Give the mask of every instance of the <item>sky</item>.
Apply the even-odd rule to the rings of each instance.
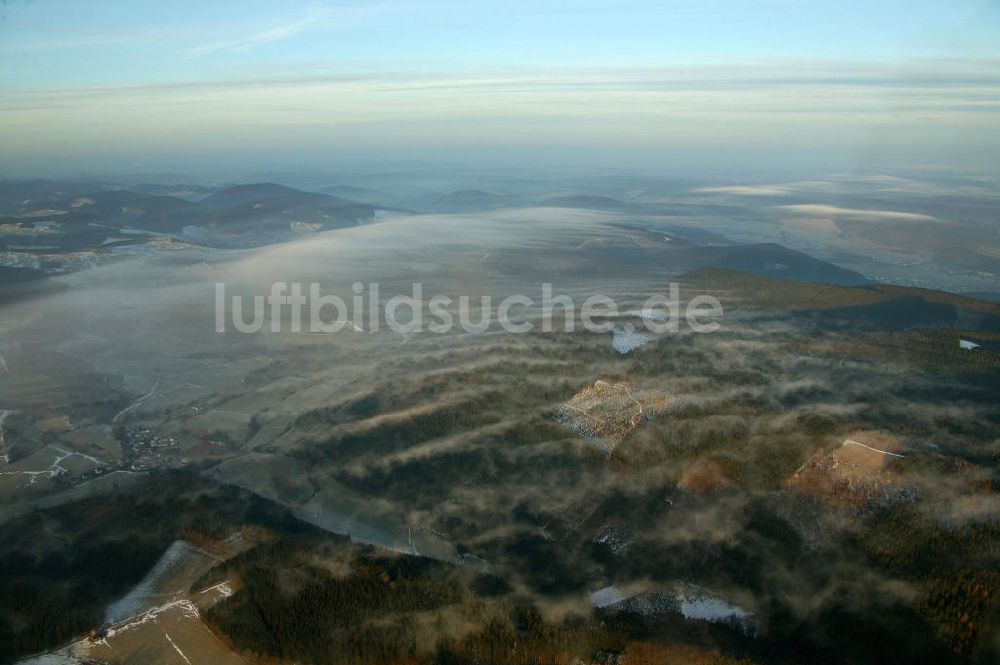
[[[1000,4],[997,0],[789,2],[628,0],[380,1],[319,2],[238,0],[155,2],[112,0],[8,0],[0,5],[0,175],[171,169],[194,172],[203,167],[348,164],[358,162],[535,165],[644,169],[883,168],[996,170],[1000,148]]]

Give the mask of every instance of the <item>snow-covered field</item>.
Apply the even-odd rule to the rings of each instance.
[[[628,591],[612,585],[591,593],[590,598],[591,605],[596,608],[610,608],[625,612],[649,616],[661,615],[667,612],[677,612],[688,619],[729,625],[745,634],[753,636],[757,631],[751,613],[722,597],[699,587],[685,582],[679,582],[666,589],[653,589],[642,591]]]
[[[616,329],[613,333],[612,344],[613,348],[620,354],[624,355],[652,341],[653,337],[650,335],[624,329]]]
[[[171,545],[147,574],[128,594],[106,608],[104,620],[106,625],[119,623],[148,609],[159,605],[166,599],[171,599],[185,593],[190,584],[215,563],[213,559],[186,541],[178,540]]]

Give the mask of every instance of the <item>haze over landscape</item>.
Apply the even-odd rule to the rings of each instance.
[[[7,2],[0,5],[0,663],[43,665],[245,663],[596,664],[1000,663],[1000,108],[1000,6],[995,2],[490,2]]]

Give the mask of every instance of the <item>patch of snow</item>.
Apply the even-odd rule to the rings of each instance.
[[[707,621],[713,623],[724,622],[733,618],[742,619],[745,613],[739,608],[720,598],[709,596],[682,596],[680,602],[680,611],[687,618]]]
[[[127,632],[141,625],[158,620],[159,616],[164,613],[176,608],[180,609],[184,615],[193,618],[201,617],[196,607],[190,600],[182,599],[163,604],[131,617],[126,617],[107,630],[98,642],[104,641],[108,638]]]
[[[981,347],[981,345],[977,343],[967,340],[963,339],[959,341],[959,348],[966,350],[971,350],[976,349]]]
[[[652,321],[659,322],[667,322],[669,319],[668,313],[650,308],[645,308],[638,313],[641,318]]]
[[[188,665],[192,665],[190,660],[176,644],[169,635],[168,633],[164,632],[166,638],[174,649],[184,660]]]
[[[122,598],[106,608],[104,620],[106,624],[117,624],[141,611],[142,605],[153,593],[157,582],[169,569],[182,561],[192,548],[188,543],[182,540],[178,540],[173,542],[153,567],[139,583],[127,594]]]
[[[198,593],[205,594],[216,590],[220,596],[224,598],[228,598],[232,596],[234,592],[228,582],[221,582]]]
[[[649,617],[662,615],[669,611],[678,611],[677,602],[673,594],[668,592],[649,592],[629,598],[618,605],[618,609],[622,611]]]
[[[652,340],[652,336],[627,330],[620,330],[616,329],[613,333],[612,346],[618,353],[624,355],[646,344]]]
[[[723,598],[698,587],[687,583],[676,583],[672,590],[653,590],[636,594],[625,595],[615,586],[606,587],[590,594],[591,604],[596,608],[608,608],[644,616],[658,616],[668,612],[678,612],[688,619],[728,625],[749,636],[757,636],[757,630],[752,619],[752,614]]]
[[[748,635],[756,634],[756,630],[751,626],[751,616],[748,612],[724,599],[696,586],[688,584],[679,584],[675,591],[680,611],[685,618],[732,625]]]
[[[603,608],[615,605],[627,599],[616,587],[612,585],[601,589],[590,594],[590,601],[592,606],[598,608]]]

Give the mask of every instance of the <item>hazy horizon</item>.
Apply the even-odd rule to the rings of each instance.
[[[998,119],[1000,13],[996,2],[918,3],[775,3],[753,6],[735,2],[661,4],[631,0],[608,8],[600,3],[297,2],[142,5],[114,1],[94,3],[6,2],[0,23],[0,143],[0,176],[19,176],[176,171],[201,174],[294,167],[314,171],[363,163],[381,166],[414,163],[483,167],[526,167],[753,173],[763,171],[980,170],[995,175],[1000,136]]]

